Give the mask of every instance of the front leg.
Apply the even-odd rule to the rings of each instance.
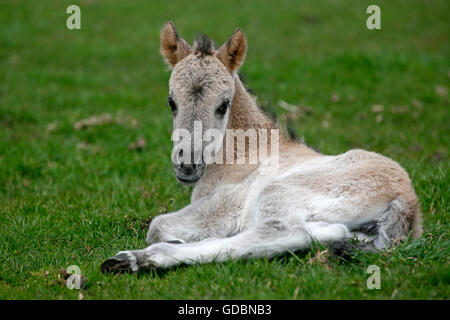
[[[149,243],[169,242],[176,243],[185,243],[194,242],[213,237],[218,238],[228,237],[246,228],[247,220],[242,214],[241,205],[241,200],[236,195],[229,197],[226,192],[221,192],[213,195],[201,198],[182,209],[176,212],[160,215],[154,218],[150,225],[146,240]]]
[[[236,193],[218,192],[218,193],[199,199],[177,212],[161,215],[152,220],[147,237],[147,242],[155,243],[143,250],[122,251],[102,264],[101,269],[105,272],[120,272],[129,271],[133,272],[143,268],[164,268],[177,263],[181,247],[198,241],[205,242],[211,241],[216,238],[224,238],[232,236],[248,228],[249,224],[249,217],[242,211],[243,193]],[[221,189],[226,192],[226,187]]]

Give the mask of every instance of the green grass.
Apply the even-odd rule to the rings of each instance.
[[[79,1],[82,14],[82,30],[70,31],[65,28],[66,8],[72,1],[1,1],[0,6],[0,299],[77,299],[79,291],[67,289],[57,278],[58,269],[77,264],[88,279],[83,299],[121,298],[170,299],[224,298],[307,299],[425,299],[450,297],[449,234],[449,166],[450,125],[448,88],[450,84],[449,1],[358,1],[276,1],[220,1],[214,4],[210,1]],[[170,153],[171,114],[166,106],[168,73],[159,54],[159,30],[167,20],[173,20],[182,36],[191,43],[197,31],[205,31],[221,45],[239,25],[248,37],[248,55],[243,69],[247,82],[261,101],[269,99],[275,104],[281,99],[293,104],[310,106],[314,111],[296,120],[295,127],[308,144],[327,154],[338,154],[357,147],[382,153],[401,163],[409,172],[422,206],[425,232],[422,239],[401,245],[381,255],[357,254],[351,262],[331,259],[328,264],[308,263],[313,253],[288,254],[284,257],[177,268],[160,275],[153,273],[115,276],[100,274],[99,267],[102,261],[120,250],[144,247],[148,220],[157,214],[178,209],[188,204],[191,189],[178,185],[171,171]],[[76,130],[72,127],[80,119],[108,113],[122,122]],[[380,4],[383,30],[369,31],[365,25],[368,4]],[[368,290],[366,268],[373,263],[381,268],[381,290]],[[142,152],[130,151],[127,146],[139,137],[145,137],[147,144]],[[372,105],[383,104],[382,113],[373,113]]]

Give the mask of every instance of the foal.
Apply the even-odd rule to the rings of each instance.
[[[273,153],[253,164],[234,164],[206,163],[203,158],[193,164],[173,160],[177,178],[183,184],[195,184],[190,205],[178,211],[158,216],[151,223],[147,237],[150,246],[141,250],[122,251],[102,264],[101,268],[104,272],[119,271],[134,271],[150,268],[166,268],[181,264],[205,263],[236,258],[270,257],[290,250],[308,249],[313,239],[327,244],[340,243],[354,237],[361,239],[361,247],[366,250],[381,250],[409,236],[416,239],[422,234],[420,208],[408,175],[399,164],[379,154],[362,150],[352,150],[337,156],[322,155],[302,144],[296,143],[282,136],[276,136],[277,140],[267,139],[269,145],[278,145],[278,167],[264,174],[264,164],[277,156]],[[177,33],[170,21],[161,31],[161,53],[173,69],[169,85],[169,104],[172,110],[174,130],[183,129],[193,132],[196,122],[201,124],[203,132],[212,128],[225,136],[226,129],[256,130],[260,136],[263,130],[277,129],[275,124],[260,110],[239,79],[237,71],[244,61],[246,50],[246,38],[239,28],[217,52],[207,36],[197,37],[192,49]],[[224,138],[219,142],[222,150],[229,141]],[[194,144],[194,153],[205,145]],[[237,150],[232,148],[233,160]],[[247,160],[250,153],[244,152]],[[257,149],[264,147],[258,143]]]

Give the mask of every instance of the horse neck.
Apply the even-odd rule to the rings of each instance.
[[[275,124],[261,111],[254,100],[246,90],[236,73],[235,80],[235,92],[231,106],[231,112],[228,124],[228,129],[241,129],[245,131],[249,129],[257,129],[261,128],[268,129],[272,129],[276,128]]]

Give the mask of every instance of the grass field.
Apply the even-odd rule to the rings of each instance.
[[[450,299],[449,230],[449,182],[450,108],[448,90],[450,84],[449,1],[415,1],[312,1],[233,1],[77,1],[81,8],[82,30],[69,31],[66,27],[66,8],[72,1],[0,1],[0,299],[79,299],[124,299],[415,299]],[[350,262],[330,257],[324,263],[312,258],[317,250],[274,258],[177,268],[162,274],[103,275],[98,269],[102,261],[121,250],[143,247],[149,220],[157,214],[176,210],[188,204],[191,189],[178,184],[172,172],[170,157],[171,115],[166,104],[169,74],[159,54],[159,31],[166,20],[173,20],[182,36],[191,43],[197,31],[205,31],[221,45],[239,25],[248,37],[248,55],[242,70],[248,84],[261,102],[272,101],[281,119],[286,118],[286,111],[278,106],[278,100],[310,107],[311,111],[294,119],[295,128],[308,144],[326,154],[338,154],[357,147],[382,153],[398,161],[409,172],[422,206],[425,232],[421,240],[408,242],[380,255],[358,253]],[[84,290],[69,290],[58,277],[59,269],[78,264],[87,281]],[[380,4],[382,29],[370,31],[366,27],[368,4]],[[379,265],[381,272],[381,290],[370,290],[366,288],[367,266]],[[80,120],[106,114],[103,124],[78,130],[74,127]],[[130,150],[128,145],[142,136],[147,142],[143,151]]]

